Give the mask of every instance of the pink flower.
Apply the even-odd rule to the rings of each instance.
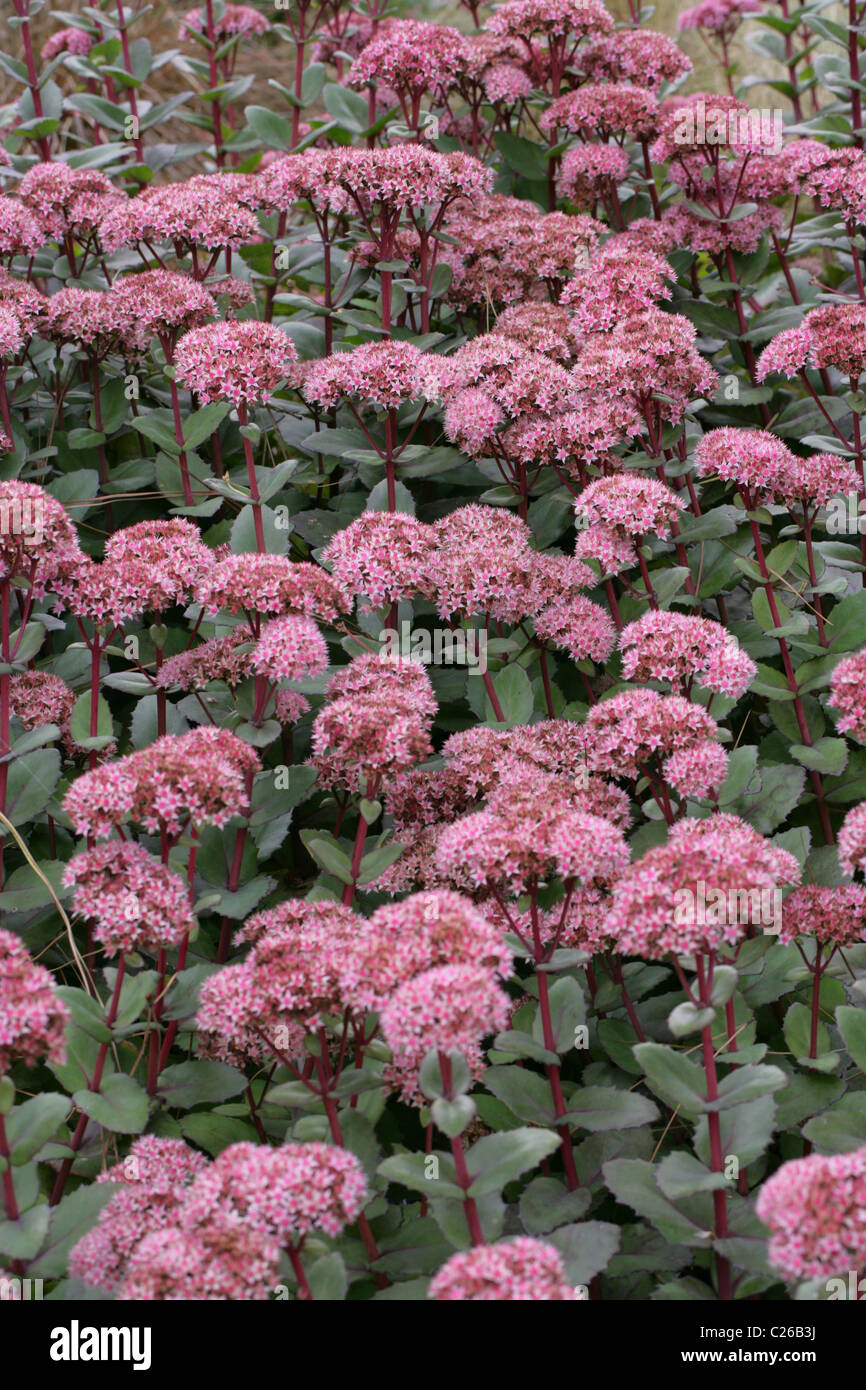
[[[439,394],[439,358],[422,352],[409,342],[385,340],[366,344],[308,364],[304,375],[303,394],[307,400],[328,410],[345,397],[354,397],[384,409],[395,409],[405,402],[425,398],[433,401]]]
[[[187,824],[221,826],[249,809],[245,777],[261,767],[255,750],[226,729],[209,726],[178,735],[166,735],[143,749],[81,775],[70,787],[62,804],[77,833],[106,838],[114,827],[132,819],[153,834],[163,829],[170,835],[179,835]]]
[[[113,295],[111,291],[91,290],[68,287],[57,291],[48,301],[44,334],[60,343],[73,343],[83,347],[93,358],[100,359],[121,345],[132,344],[135,337],[135,319],[129,304]]]
[[[455,892],[439,890],[411,895],[401,902],[380,907],[373,913],[364,932],[360,934],[355,949],[348,953],[342,979],[344,991],[365,1009],[378,1010],[402,982],[431,968],[448,965],[468,965],[482,967],[507,980],[513,969],[512,955],[503,942],[504,929],[494,925],[466,898]]]
[[[547,302],[529,300],[506,307],[498,316],[490,332],[503,334],[527,347],[550,356],[558,361],[568,362],[575,356],[579,340],[572,331],[572,317],[565,308]]]
[[[715,799],[724,782],[727,770],[728,756],[726,751],[720,744],[710,739],[676,751],[665,761],[664,774],[667,783],[683,796],[698,799]]]
[[[116,1293],[117,1301],[267,1301],[279,1278],[279,1248],[274,1242],[244,1227],[228,1227],[218,1224],[192,1232],[173,1226],[147,1235],[130,1255],[125,1279]]]
[[[255,971],[248,962],[226,966],[206,979],[201,987],[196,1022],[198,1054],[235,1065],[272,1063],[275,1055],[289,1059],[303,1056],[305,1030],[288,1016],[270,1015],[257,987]]]
[[[817,368],[833,368],[849,379],[858,379],[866,366],[866,305],[856,303],[823,304],[807,313],[798,329],[786,330],[770,343],[759,360],[758,380],[776,372],[793,376],[807,365]]]
[[[130,1256],[149,1234],[172,1227],[187,1187],[210,1164],[205,1156],[188,1147],[182,1140],[147,1135],[133,1141],[128,1156],[99,1175],[96,1181],[119,1184],[120,1188],[100,1211],[97,1224],[73,1246],[69,1259],[69,1277],[94,1286],[109,1294],[114,1292],[125,1277]]]
[[[682,819],[670,827],[666,844],[652,848],[626,869],[613,886],[612,904],[605,925],[621,952],[658,960],[669,954],[693,955],[738,942],[757,913],[759,921],[767,894],[775,895],[783,884],[798,882],[801,870],[794,856],[774,845],[736,815],[718,813],[704,820]]]
[[[178,342],[175,355],[177,381],[205,401],[229,400],[235,407],[269,400],[274,391],[292,374],[297,352],[291,340],[275,326],[256,320],[246,320],[203,325],[188,332]]]
[[[850,945],[866,939],[866,887],[859,884],[846,884],[834,887],[812,884],[806,884],[796,889],[786,897],[783,903],[782,927],[779,936],[780,941],[791,941],[802,935],[814,936],[819,942],[834,945]]]
[[[652,759],[666,759],[672,754],[714,738],[718,730],[715,720],[700,706],[678,695],[664,696],[652,690],[630,689],[602,700],[589,710],[584,724],[588,760],[591,769],[617,778],[632,779],[642,775]]]
[[[429,1286],[429,1297],[437,1301],[575,1301],[579,1296],[568,1283],[567,1276],[559,1251],[550,1244],[528,1237],[518,1237],[512,1241],[482,1246],[451,1256],[435,1275]]]
[[[501,1031],[508,1021],[509,1000],[491,972],[483,967],[470,965],[445,965],[428,970],[401,984],[381,1010],[380,1021],[383,1038],[393,1054],[393,1061],[386,1074],[406,1102],[420,1102],[417,1074],[425,1056],[433,1049],[443,1052],[458,1051],[464,1053],[474,1076],[484,1069],[480,1043],[485,1037]]]
[[[756,1205],[757,1215],[771,1231],[768,1254],[771,1264],[789,1281],[845,1275],[852,1269],[859,1275],[866,1265],[866,1147],[850,1152],[828,1156],[816,1154],[784,1163],[761,1188]]]
[[[318,770],[320,784],[329,787],[340,787],[370,795],[369,787],[388,780],[431,754],[430,729],[437,707],[428,675],[421,665],[410,660],[376,656],[356,658],[328,685],[329,700],[317,714],[312,731],[312,763]]]
[[[0,256],[14,257],[21,255],[31,256],[44,244],[45,234],[36,216],[23,203],[3,195],[0,199]]]
[[[273,680],[294,679],[320,674],[328,664],[327,645],[315,623],[310,618],[289,616],[275,619],[264,624],[259,638],[250,656],[250,666],[257,674],[267,676]]]
[[[17,187],[22,201],[38,220],[45,236],[57,240],[69,233],[89,237],[112,210],[124,204],[124,194],[103,174],[93,169],[77,169],[56,160],[30,166]]]
[[[12,677],[10,683],[10,706],[12,715],[19,719],[26,730],[40,728],[50,723],[58,725],[67,752],[71,754],[77,748],[69,730],[70,718],[75,701],[75,694],[60,677],[43,670],[28,670]]]
[[[373,512],[367,511],[333,536],[321,555],[323,563],[328,565],[342,590],[367,596],[375,608],[419,594],[432,597],[432,583],[429,571],[435,555],[435,533],[431,527],[404,513]]]
[[[566,649],[574,662],[589,659],[601,665],[609,658],[616,644],[616,630],[608,613],[599,605],[580,595],[566,593],[552,600],[534,618],[533,623],[536,636],[543,641]]]
[[[276,1148],[242,1141],[222,1150],[213,1163],[196,1178],[186,1193],[178,1223],[188,1229],[206,1231],[213,1225],[253,1232],[282,1245],[297,1244],[315,1230],[336,1237],[359,1216],[369,1195],[363,1168],[353,1153],[322,1142],[286,1143]]]
[[[566,152],[560,165],[557,185],[560,196],[578,204],[582,207],[592,207],[598,198],[604,199],[606,195],[627,177],[629,162],[628,153],[616,145],[601,145],[590,144],[576,146]]]
[[[105,560],[139,562],[158,570],[160,587],[172,595],[172,603],[181,603],[190,597],[196,584],[208,574],[216,562],[214,553],[203,541],[195,524],[183,518],[171,518],[166,520],[144,521],[123,528],[108,537],[105,546]]]
[[[587,340],[571,374],[580,390],[621,397],[635,402],[643,415],[652,411],[661,419],[676,423],[682,418],[686,405],[695,395],[709,395],[718,385],[718,377],[695,347],[696,329],[684,316],[665,312],[654,307],[620,320],[609,334],[594,334]],[[654,399],[660,394],[669,399]]]
[[[755,664],[721,624],[699,617],[669,611],[648,613],[622,630],[618,639],[623,653],[623,675],[627,680],[644,682],[658,680],[680,687],[687,695],[693,681],[734,698],[740,698],[758,671]]]
[[[440,103],[455,81],[463,61],[463,50],[467,40],[455,28],[411,19],[394,19],[381,36],[373,38],[360,52],[351,67],[349,86],[362,87],[374,83],[388,87],[404,99],[409,107],[429,92],[434,102]]]
[[[216,316],[216,304],[207,289],[188,276],[160,268],[136,274],[122,276],[114,281],[110,292],[125,320],[131,320],[133,327],[125,333],[127,341],[134,341],[139,351],[144,352],[155,335],[166,349],[171,349],[178,334],[202,325]]]
[[[438,549],[431,572],[436,594],[437,611],[443,619],[487,613],[499,621],[517,622],[532,608],[535,595],[531,597],[534,553],[529,549],[529,527],[515,515],[505,510],[471,503],[452,512],[434,524]]]
[[[56,581],[74,571],[81,562],[82,556],[74,526],[64,507],[47,491],[35,484],[13,480],[0,481],[0,559],[0,578],[9,579],[23,575],[34,587],[34,596],[39,597]]]
[[[141,243],[172,243],[178,256],[184,256],[200,245],[212,252],[218,249],[237,249],[253,241],[259,234],[259,224],[253,212],[236,198],[228,186],[222,191],[210,181],[202,183],[190,180],[150,187],[112,208],[99,224],[99,238],[104,249],[109,252]]]
[[[457,886],[472,890],[492,888],[517,896],[535,884],[557,876],[566,881],[607,879],[622,871],[629,857],[622,832],[607,819],[574,809],[565,792],[550,775],[517,766],[512,775],[499,781],[489,795],[487,809],[465,816],[442,830],[436,852],[436,867]]]
[[[670,299],[672,292],[667,282],[675,280],[675,273],[664,257],[649,251],[640,252],[626,242],[611,240],[591,258],[587,270],[578,270],[564,292],[560,302],[573,308],[575,332],[590,333],[605,331],[624,318],[652,307],[662,300]]]
[[[832,675],[828,704],[840,711],[842,717],[837,720],[837,727],[840,733],[850,733],[862,742],[866,742],[866,649],[845,658],[835,668]]]
[[[364,928],[364,921],[350,909],[332,902],[311,903],[289,900],[252,917],[241,935],[253,940],[253,948],[242,968],[249,974],[249,1012],[242,1007],[236,1020],[242,1027],[273,1041],[278,1029],[289,1022],[300,1023],[307,1029],[317,1027],[325,1016],[355,1007],[356,1001],[350,989],[345,988],[343,982],[347,960]],[[200,1023],[207,1031],[209,1014]]]
[[[74,27],[67,27],[57,31],[43,44],[40,54],[43,60],[47,62],[61,53],[67,53],[77,56],[86,56],[97,40],[95,36],[85,29]]]
[[[783,490],[783,481],[795,471],[797,461],[784,443],[774,435],[764,430],[724,427],[708,431],[700,440],[696,450],[696,469],[700,477],[718,476],[723,480],[737,483],[740,488],[746,489],[756,505],[758,498],[765,498]]]
[[[590,526],[598,524],[618,528],[627,535],[636,538],[653,532],[661,538],[668,534],[679,510],[684,509],[685,503],[678,495],[658,480],[636,472],[627,472],[593,482],[583,491],[574,504],[575,513]]]
[[[230,613],[313,616],[321,620],[335,620],[351,606],[351,600],[323,568],[307,562],[292,562],[286,556],[246,553],[226,556],[202,576],[195,588],[194,599],[213,614],[223,608]]]
[[[846,815],[838,834],[837,841],[840,864],[844,872],[853,876],[857,869],[866,870],[866,801],[851,809]]]
[[[237,36],[260,35],[267,32],[269,25],[267,18],[259,11],[252,6],[229,3],[224,3],[221,14],[214,13],[212,34],[214,38],[219,44]],[[209,31],[204,7],[198,7],[189,11],[181,21],[177,35],[181,40],[194,33],[207,35]]]
[[[113,841],[93,848],[71,858],[64,872],[63,885],[74,888],[73,911],[94,923],[93,935],[109,955],[142,950],[151,952],[179,945],[196,924],[190,907],[189,890],[183,879],[142,847],[132,842]]]
[[[204,689],[212,681],[221,681],[233,688],[250,675],[252,670],[251,661],[256,639],[250,629],[240,625],[224,637],[211,639],[165,660],[154,678],[157,686],[167,690],[177,686],[184,691]]]
[[[34,962],[18,936],[0,929],[0,1074],[5,1073],[14,1062],[20,1060],[30,1067],[43,1060],[59,1065],[66,1061],[65,1029],[69,1014],[67,1007],[56,995],[54,979],[48,970]]]
[[[761,8],[760,0],[702,0],[698,4],[681,12],[677,19],[677,27],[680,31],[697,28],[703,29],[720,36],[730,37],[747,15],[760,12]]]
[[[622,83],[589,83],[559,98],[550,105],[540,118],[539,127],[550,134],[560,128],[579,133],[594,133],[605,139],[625,133],[647,140],[656,130],[659,106],[658,99],[647,89]]]
[[[497,7],[484,26],[489,33],[500,35],[510,35],[527,39],[532,35],[541,35],[549,38],[607,34],[614,29],[614,21],[599,0],[507,0]]]
[[[577,59],[580,69],[591,81],[612,82],[632,81],[641,86],[654,88],[665,82],[672,82],[692,71],[692,62],[673,39],[664,34],[644,29],[621,29],[581,46]]]

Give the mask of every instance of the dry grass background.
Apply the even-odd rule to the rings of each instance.
[[[238,63],[238,73],[255,73],[255,80],[249,92],[241,100],[240,105],[264,104],[283,114],[289,114],[286,102],[269,84],[270,78],[289,83],[292,53],[287,44],[276,36],[245,42]],[[134,37],[147,37],[158,52],[176,48],[178,53],[199,56],[201,52],[194,43],[177,41],[178,24],[191,5],[160,0],[153,0],[150,10],[133,29]],[[724,78],[720,67],[712,61],[700,37],[692,31],[679,36],[681,44],[696,66],[687,85],[690,89],[724,90]],[[467,12],[449,0],[426,0],[413,4],[406,0],[399,6],[405,15],[453,24],[464,29],[472,25]],[[162,67],[144,87],[146,98],[157,101],[183,89],[203,90],[195,78],[183,72],[177,62]],[[783,77],[783,72],[774,64],[751,52],[742,42],[735,42],[731,50],[743,74]],[[646,27],[676,36],[677,15],[688,6],[672,0],[660,0]],[[47,8],[31,22],[36,53],[49,35],[62,25]],[[160,137],[176,140],[201,138],[192,127],[174,122],[172,130],[163,129]],[[0,104],[14,102],[22,89],[0,72]],[[0,27],[0,45],[15,56],[20,56],[16,31]],[[768,88],[758,87],[749,94],[752,104],[766,104],[780,99]],[[284,16],[274,5],[259,0],[246,0],[278,23]],[[608,0],[608,8],[619,19],[627,18],[626,0]],[[81,0],[70,0],[62,7],[70,14],[85,7]],[[837,4],[824,13],[832,18],[843,19],[844,6]],[[57,80],[72,87],[74,77],[61,71]],[[5,0],[2,8],[8,16],[12,6]],[[769,2],[768,9],[776,12],[776,6]]]

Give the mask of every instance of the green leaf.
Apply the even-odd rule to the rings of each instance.
[[[834,1105],[807,1123],[802,1130],[803,1137],[811,1142],[819,1151],[832,1154],[855,1151],[866,1145],[866,1093],[861,1091],[845,1095]]]
[[[531,1128],[520,1128],[500,1134],[489,1135],[476,1142],[468,1152],[466,1158],[467,1169],[473,1180],[467,1194],[475,1198],[500,1191],[502,1187],[552,1154],[559,1146],[559,1136],[550,1130]]]
[[[34,1262],[27,1268],[30,1276],[50,1279],[62,1278],[66,1274],[69,1254],[73,1246],[95,1226],[100,1212],[119,1188],[114,1183],[106,1182],[86,1184],[64,1197],[58,1205],[51,1209],[47,1235]]]
[[[436,1154],[440,1177],[431,1176],[435,1169],[427,1160],[434,1156],[418,1153],[403,1153],[388,1158],[379,1165],[377,1172],[390,1181],[420,1192],[426,1196],[449,1197],[463,1199],[464,1193],[454,1179],[455,1174],[453,1160],[448,1156]]]
[[[364,97],[341,84],[330,82],[322,88],[321,97],[328,114],[334,118],[340,127],[356,135],[365,131],[369,123],[367,102]]]
[[[244,1090],[247,1084],[245,1076],[237,1069],[224,1063],[206,1059],[182,1063],[165,1068],[158,1079],[157,1095],[171,1108],[188,1109],[197,1104],[222,1102]]]
[[[120,1133],[140,1133],[146,1125],[148,1116],[148,1097],[146,1091],[131,1077],[122,1073],[117,1073],[103,1079],[99,1091],[81,1090],[74,1092],[72,1099],[76,1106],[103,1128]]]
[[[719,1084],[717,1100],[704,1102],[707,1112],[720,1111],[769,1094],[787,1084],[787,1075],[779,1068],[774,1066],[749,1064],[735,1069]]]
[[[183,437],[185,446],[192,450],[211,437],[230,410],[230,403],[223,401],[209,403],[187,416],[183,423]]]
[[[848,1006],[839,1006],[836,1010],[836,1021],[850,1056],[860,1070],[866,1072],[866,1011]]]
[[[493,684],[505,723],[509,727],[528,723],[533,712],[534,700],[532,686],[525,670],[516,663],[511,663],[493,676]],[[485,691],[485,717],[488,722],[496,722],[497,717],[489,698]]]
[[[494,1041],[493,1048],[496,1052],[514,1056],[525,1057],[549,1065],[557,1065],[559,1061],[559,1054],[547,1049],[528,1034],[518,1030],[510,1030],[498,1035]]]
[[[76,743],[83,748],[102,748],[112,741],[114,734],[110,709],[103,696],[99,695],[97,706],[97,725],[95,733],[91,734],[91,721],[92,697],[89,691],[76,700],[70,719],[70,732]]]
[[[660,1190],[656,1181],[656,1170],[651,1163],[637,1159],[614,1159],[602,1165],[606,1184],[618,1201],[630,1207],[650,1223],[667,1239],[673,1242],[707,1248],[712,1238],[712,1232],[701,1228],[675,1206]]]
[[[520,1219],[526,1232],[531,1235],[544,1235],[566,1224],[580,1220],[590,1205],[591,1195],[585,1187],[571,1192],[559,1180],[542,1176],[533,1179],[525,1189],[520,1199],[519,1207]]]
[[[310,855],[321,868],[338,878],[342,883],[349,885],[353,882],[350,858],[340,847],[334,838],[323,833],[310,830],[301,831],[301,839]]]
[[[331,1302],[345,1299],[348,1283],[348,1276],[342,1256],[336,1251],[322,1257],[310,1266],[306,1272],[307,1280],[314,1300]]]
[[[577,980],[570,976],[563,976],[554,983],[549,991],[549,1001],[554,1047],[558,1054],[564,1053],[575,1046],[576,1028],[584,1024],[586,1015],[584,994]],[[542,1012],[538,1009],[533,1025],[533,1037],[540,1046],[544,1044]]]
[[[723,1173],[714,1172],[687,1152],[678,1152],[667,1155],[658,1166],[656,1172],[656,1179],[658,1186],[664,1195],[673,1201],[696,1193],[721,1189],[727,1185]]]
[[[705,1109],[705,1080],[703,1072],[683,1055],[664,1045],[648,1042],[635,1045],[634,1054],[644,1070],[651,1088],[663,1099],[677,1105],[688,1114],[697,1115]]]
[[[622,1233],[620,1227],[608,1222],[590,1221],[570,1225],[554,1231],[550,1237],[550,1243],[556,1247],[562,1256],[569,1282],[573,1285],[588,1286],[594,1277],[605,1269],[620,1247]]]
[[[463,1095],[452,1099],[441,1097],[435,1099],[430,1110],[435,1126],[450,1138],[455,1138],[465,1130],[475,1117],[476,1113],[475,1103],[470,1096]]]
[[[15,1107],[6,1118],[6,1130],[11,1161],[14,1166],[19,1166],[30,1161],[53,1136],[69,1112],[69,1101],[65,1095],[49,1092],[34,1097]]]
[[[258,1139],[253,1125],[237,1117],[201,1112],[193,1112],[184,1116],[180,1124],[182,1136],[215,1157],[231,1144],[247,1141],[255,1143]]]
[[[555,1123],[555,1114],[549,1085],[545,1079],[534,1072],[518,1066],[498,1066],[487,1069],[484,1078],[485,1088],[506,1105],[518,1119],[546,1126]]]
[[[29,1260],[37,1254],[44,1242],[49,1225],[50,1211],[48,1204],[44,1202],[22,1213],[17,1219],[0,1221],[0,1254],[9,1259],[18,1259]]]
[[[715,1016],[714,1008],[701,1009],[690,1001],[684,1001],[675,1007],[668,1016],[667,1025],[674,1037],[679,1038],[701,1030],[711,1024]]]
[[[866,589],[861,589],[857,593],[850,595],[841,601],[832,611],[829,627],[830,651],[846,653],[852,652],[866,645]]]
[[[567,1099],[568,1109],[565,1122],[594,1132],[625,1129],[649,1123],[658,1118],[658,1109],[650,1099],[635,1092],[617,1089],[613,1087],[587,1087],[575,1090]]]
[[[790,749],[792,755],[807,768],[829,776],[840,776],[848,763],[848,744],[844,738],[821,737],[810,746],[793,743]]]
[[[265,107],[254,105],[245,107],[245,114],[249,125],[267,149],[277,149],[288,152],[294,149],[290,122]]]
[[[59,751],[53,749],[39,749],[11,762],[9,766],[5,815],[10,822],[17,827],[35,819],[45,808],[53,794],[60,776],[61,764]],[[6,834],[4,827],[0,833]]]

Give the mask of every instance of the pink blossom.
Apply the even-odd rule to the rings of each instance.
[[[141,846],[131,842],[112,841],[92,848],[71,858],[64,872],[63,885],[74,888],[73,909],[77,915],[94,922],[93,935],[109,955],[142,950],[153,952],[180,944],[195,925],[190,906],[188,887],[180,877]]]
[[[275,1148],[242,1141],[228,1146],[193,1182],[186,1193],[179,1219],[184,1228],[207,1231],[212,1225],[255,1232],[283,1246],[298,1243],[315,1230],[334,1237],[358,1218],[369,1195],[363,1168],[353,1153],[322,1142],[286,1143]]]
[[[386,1074],[405,1100],[419,1102],[417,1073],[426,1054],[433,1049],[443,1052],[458,1051],[464,1054],[474,1075],[478,1075],[483,1068],[481,1043],[484,1038],[503,1029],[508,1021],[508,997],[497,983],[494,974],[483,967],[471,965],[445,965],[428,970],[401,984],[381,1010],[380,1021],[383,1038],[393,1053],[393,1062]]]
[[[116,1293],[117,1301],[263,1301],[269,1298],[279,1277],[279,1246],[245,1227],[227,1227],[217,1224],[193,1232],[174,1226],[147,1235],[130,1255],[125,1279]]]
[[[749,921],[740,921],[742,896],[762,900],[762,893],[799,880],[800,868],[794,856],[774,845],[736,815],[718,813],[704,820],[682,819],[670,827],[666,844],[654,847],[633,863],[613,885],[613,900],[605,927],[615,938],[618,950],[656,960],[670,954],[689,955],[716,950],[724,944],[733,944],[744,936]],[[722,902],[712,900],[709,889],[716,890],[724,897]]]
[[[166,735],[144,748],[85,773],[74,782],[64,798],[63,807],[77,833],[106,838],[114,827],[132,819],[153,834],[164,828],[169,835],[179,835],[187,824],[224,826],[233,816],[247,813],[246,775],[256,772],[261,764],[255,750],[228,730],[209,725],[180,735]]]
[[[821,943],[843,946],[866,940],[866,887],[860,884],[845,884],[833,887],[814,884],[805,884],[791,892],[783,902],[782,926],[778,939],[785,942],[791,941],[802,935],[813,936]]]
[[[439,394],[439,359],[431,354],[425,354],[409,342],[385,340],[366,344],[308,364],[304,377],[303,394],[307,400],[328,410],[345,397],[355,397],[385,409],[395,409],[405,402],[425,398],[433,401]]]
[[[520,1236],[511,1241],[481,1246],[451,1256],[435,1275],[429,1287],[429,1297],[437,1301],[574,1301],[579,1297],[569,1283],[560,1253],[554,1246],[533,1238]]]
[[[771,1264],[789,1281],[847,1275],[853,1269],[858,1276],[866,1264],[866,1149],[862,1148],[852,1152],[829,1155],[816,1154],[784,1163],[761,1187],[756,1204],[757,1215],[771,1231],[768,1253]]]
[[[373,512],[367,511],[334,535],[322,553],[321,559],[331,570],[342,590],[367,596],[376,607],[420,594],[431,598],[433,589],[429,571],[435,555],[435,536],[431,527],[404,513]]]
[[[59,1065],[66,1061],[65,1029],[69,1014],[67,1007],[56,995],[54,979],[48,970],[34,962],[20,938],[11,932],[0,930],[0,1074],[5,1073],[15,1061],[21,1060],[30,1067],[43,1060]]]
[[[275,326],[256,320],[247,320],[203,325],[188,332],[177,342],[175,365],[178,382],[206,401],[228,400],[236,407],[250,403],[268,401],[273,393],[287,378],[291,379],[297,351],[290,339]]]

